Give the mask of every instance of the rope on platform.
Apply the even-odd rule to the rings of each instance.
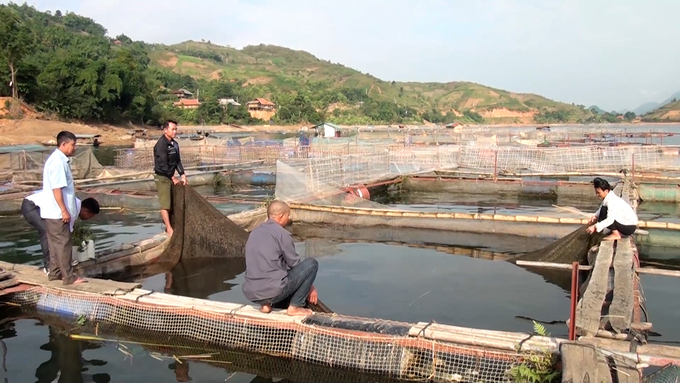
[[[145,297],[143,296],[148,296],[154,293],[156,291],[152,289],[152,290],[147,293],[142,294],[135,298],[135,303],[138,303],[140,298]]]

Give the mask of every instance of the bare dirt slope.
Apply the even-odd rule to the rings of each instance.
[[[56,139],[56,135],[63,130],[67,130],[77,134],[99,134],[103,136],[101,140],[104,145],[122,145],[131,144],[133,141],[130,130],[123,128],[107,126],[94,126],[43,120],[28,118],[14,120],[12,119],[0,119],[0,145],[9,145],[32,144],[36,143],[45,144]]]

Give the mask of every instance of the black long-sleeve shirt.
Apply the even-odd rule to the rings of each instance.
[[[176,141],[167,139],[165,135],[162,135],[154,147],[154,170],[155,174],[171,178],[173,177],[176,170],[180,176],[184,174],[184,169],[181,161],[179,147]]]

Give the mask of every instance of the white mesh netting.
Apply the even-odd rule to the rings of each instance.
[[[523,354],[508,350],[492,349],[438,341],[408,334],[409,324],[396,322],[380,321],[381,328],[393,326],[406,328],[406,334],[392,335],[384,333],[337,329],[295,321],[268,320],[239,315],[240,305],[229,311],[212,309],[207,305],[169,305],[165,294],[145,295],[145,300],[158,300],[158,305],[112,296],[38,287],[13,295],[13,303],[34,308],[40,313],[87,321],[96,328],[107,325],[116,325],[173,336],[232,349],[239,349],[335,367],[411,380],[452,381],[508,381],[512,367],[523,362]]]
[[[317,159],[319,167],[331,167],[341,158],[344,166],[345,178],[351,180],[352,173],[365,172],[365,164],[370,163],[377,168],[371,172],[388,171],[392,173],[406,174],[410,172],[457,169],[465,169],[498,174],[519,172],[525,170],[542,173],[595,172],[629,170],[676,170],[680,165],[679,151],[677,147],[661,146],[590,146],[545,148],[521,146],[498,146],[492,145],[470,146],[450,145],[428,146],[381,144],[372,145],[347,143],[315,145],[308,147],[282,146],[242,146],[238,147],[194,146],[182,148],[182,160],[185,167],[214,164],[228,164],[257,161],[267,164],[274,164],[277,160],[290,163],[302,160]],[[153,168],[153,155],[150,149],[122,149],[116,157],[116,166],[122,168],[149,169]],[[349,166],[353,160],[355,167]]]

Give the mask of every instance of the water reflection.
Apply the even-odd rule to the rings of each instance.
[[[95,342],[77,341],[72,339],[62,330],[54,326],[49,326],[49,342],[39,347],[42,350],[50,351],[51,355],[49,359],[38,366],[36,370],[36,377],[39,383],[59,382],[70,383],[90,382],[101,383],[106,383],[111,381],[111,376],[107,373],[96,373],[92,374],[88,373],[88,366],[105,366],[108,362],[100,360],[87,360],[82,357],[83,351],[97,349],[103,346]]]
[[[206,299],[210,296],[217,293],[230,290],[237,285],[229,282],[245,271],[245,258],[227,258],[223,259],[205,258],[185,259],[179,263],[170,271],[165,273],[166,280],[165,293],[202,299]]]

